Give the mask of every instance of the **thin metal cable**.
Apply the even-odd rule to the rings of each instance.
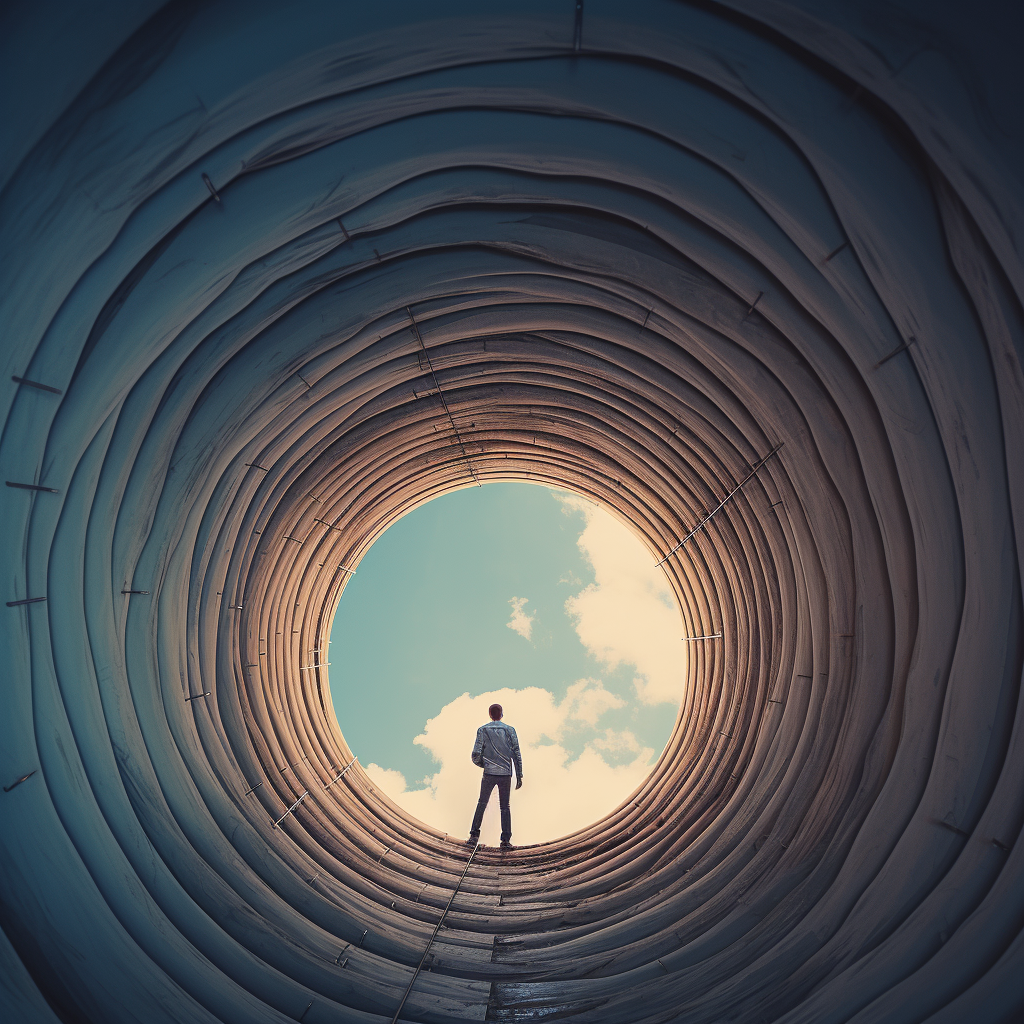
[[[424,354],[434,384],[459,445],[469,473],[478,486],[482,486],[473,468],[460,432],[454,421],[447,402],[436,375],[428,352],[410,307],[407,306],[407,312],[410,318],[414,332]]]
[[[390,1023],[397,1024],[401,1012],[421,971],[432,944],[446,916],[468,873],[469,868],[479,847],[479,841],[474,846],[463,872],[429,939],[420,960]]]
[[[715,509],[702,520],[698,524],[685,538],[673,547],[662,559],[657,562],[655,566],[660,566],[708,523],[711,519],[758,471],[765,463],[781,449],[784,442],[780,442],[750,470],[740,483],[735,486],[718,505]]]

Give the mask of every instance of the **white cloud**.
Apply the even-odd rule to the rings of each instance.
[[[606,711],[620,709],[627,703],[621,698],[605,689],[601,680],[589,679],[580,679],[570,686],[560,706],[564,716],[563,721],[564,725],[579,723],[592,727],[596,726],[598,720]]]
[[[403,773],[397,770],[384,768],[374,763],[370,763],[366,768],[366,772],[379,789],[388,794],[404,792],[407,784]]]
[[[591,744],[597,749],[617,757],[623,757],[631,754],[636,755],[641,749],[639,742],[633,732],[629,730],[617,730],[609,728],[604,731],[603,735],[596,737]]]
[[[592,502],[573,495],[559,496],[565,511],[582,513],[586,524],[577,544],[594,569],[596,581],[566,601],[565,608],[573,620],[580,640],[592,656],[613,670],[620,665],[635,666],[634,684],[640,700],[647,704],[682,701],[686,650],[680,641],[682,624],[678,608],[663,571],[654,565],[655,559],[636,536]]]
[[[534,616],[526,613],[523,608],[528,602],[528,598],[512,597],[509,602],[513,610],[507,626],[525,639],[530,641]]]
[[[524,845],[546,841],[586,827],[620,805],[649,775],[655,751],[640,746],[633,734],[595,728],[603,713],[623,707],[625,701],[606,690],[600,680],[582,679],[572,684],[561,702],[550,692],[538,687],[498,690],[473,696],[467,692],[445,706],[414,741],[428,750],[440,766],[423,788],[410,789],[402,773],[372,764],[366,768],[371,781],[385,794],[417,818],[458,838],[467,837],[479,791],[480,771],[471,763],[470,755],[477,727],[488,720],[487,708],[492,702],[504,705],[506,721],[517,729],[523,758],[525,786],[512,794],[513,844]],[[497,796],[493,794],[484,821],[481,841],[494,846],[500,830]],[[584,740],[582,753],[573,759],[564,742]],[[611,766],[600,751],[611,752],[620,763]]]

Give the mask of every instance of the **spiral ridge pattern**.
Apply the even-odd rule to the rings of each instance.
[[[775,3],[581,2],[330,4],[177,3],[91,23],[81,45],[96,64],[48,65],[67,102],[26,138],[2,192],[4,583],[5,702],[0,721],[0,974],[7,1021],[369,1022],[405,1021],[785,1022],[1014,1020],[1024,1009],[1020,554],[1024,469],[1019,189],[1007,140],[985,109],[985,71],[944,59],[937,28]],[[646,783],[610,816],[564,839],[508,854],[470,848],[403,813],[373,787],[344,739],[345,709],[332,707],[324,655],[332,616],[358,559],[395,518],[442,492],[499,480],[532,480],[570,488],[608,507],[639,534],[671,579],[687,634],[685,696],[670,743]]]

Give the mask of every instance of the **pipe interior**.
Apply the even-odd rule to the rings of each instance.
[[[1022,1010],[1022,822],[1020,525],[1024,410],[1017,183],[999,107],[983,108],[999,70],[922,57],[897,76],[898,57],[956,49],[938,14],[924,28],[748,3],[522,3],[500,10],[454,2],[357,6],[310,2],[103,7],[64,66],[54,29],[26,15],[19,37],[52,79],[3,189],[5,370],[0,460],[12,487],[4,496],[6,695],[0,749],[5,791],[0,882],[2,993],[11,1021],[389,1022],[427,948],[402,1021],[908,1021],[1011,1020]],[[610,815],[569,836],[506,854],[467,846],[406,814],[374,787],[347,745],[320,660],[350,569],[398,516],[455,489],[513,479],[567,488],[600,504],[635,531],[668,575],[688,635],[724,635],[682,650],[685,693],[670,741],[645,783]]]

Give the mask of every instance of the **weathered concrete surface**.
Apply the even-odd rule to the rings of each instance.
[[[436,3],[174,3],[156,13],[109,3],[62,23],[13,5],[3,43],[25,91],[10,124],[10,174],[0,198],[3,479],[56,490],[3,489],[3,600],[47,599],[0,609],[5,663],[0,768],[0,1015],[7,1021],[390,1021],[468,852],[390,804],[354,764],[330,704],[321,648],[348,573],[390,521],[438,493],[488,480],[529,479],[569,486],[617,511],[662,559],[774,445],[783,447],[712,521],[665,562],[691,636],[722,631],[723,640],[686,646],[687,692],[672,740],[648,782],[616,812],[579,834],[505,857],[481,850],[402,1014],[402,1020],[759,1021],[1011,1021],[1024,1014],[1020,534],[1024,504],[1020,124],[1013,116],[1007,5],[982,5],[962,26],[944,5],[606,2]]]

